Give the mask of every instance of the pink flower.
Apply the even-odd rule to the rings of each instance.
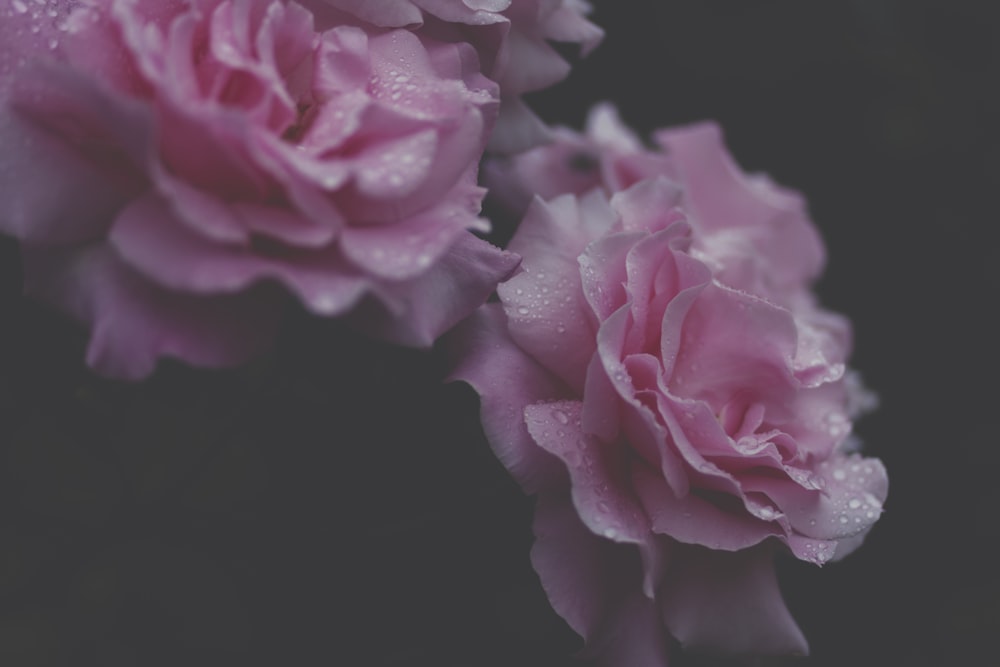
[[[842,557],[857,547],[882,511],[888,482],[881,462],[860,455],[850,429],[867,396],[844,366],[851,340],[845,319],[818,309],[807,289],[822,263],[822,247],[799,196],[739,171],[724,150],[716,127],[703,124],[660,133],[669,155],[652,155],[626,143],[598,145],[594,137],[568,139],[588,148],[597,176],[585,195],[534,201],[509,246],[524,257],[519,273],[498,287],[500,302],[483,306],[453,336],[458,363],[453,377],[470,383],[480,395],[484,430],[496,453],[527,492],[537,495],[533,562],[554,609],[586,640],[586,652],[604,666],[666,665],[672,639],[686,647],[726,652],[806,653],[808,644],[783,603],[773,568],[773,553],[782,550],[817,565]],[[522,158],[521,165],[534,161],[569,153],[558,143]],[[626,163],[643,165],[654,174],[640,181],[615,167]],[[560,173],[540,168],[537,172],[559,182]]]
[[[483,190],[476,185],[477,165],[498,111],[498,86],[480,72],[475,50],[467,44],[438,40],[426,32],[375,28],[320,3],[277,0],[89,0],[8,4],[0,31],[0,172],[0,230],[22,239],[28,290],[63,307],[92,326],[87,361],[104,374],[133,378],[147,374],[164,354],[202,365],[239,363],[267,341],[288,291],[315,314],[348,317],[358,326],[397,343],[425,346],[480,303],[519,260],[468,233],[489,226],[478,216]]]
[[[472,43],[479,54],[485,73],[500,84],[502,102],[499,120],[490,140],[490,149],[505,153],[515,153],[550,140],[549,130],[521,99],[522,94],[550,87],[568,75],[570,66],[549,43],[554,42],[579,44],[582,56],[589,53],[603,40],[603,31],[585,18],[592,8],[583,0],[318,0],[382,27],[416,26],[438,38]]]

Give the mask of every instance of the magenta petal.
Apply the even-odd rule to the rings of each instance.
[[[732,653],[771,654],[808,654],[808,644],[782,599],[773,562],[773,551],[767,544],[736,552],[716,551],[692,546],[676,549],[661,592],[663,618],[672,635],[686,648]]]
[[[208,367],[231,366],[244,362],[269,344],[274,334],[283,303],[271,293],[250,292],[234,296],[217,297],[191,296],[160,289],[129,269],[110,248],[103,245],[83,246],[76,250],[51,250],[29,247],[24,248],[25,292],[58,306],[91,326],[86,362],[101,374],[122,379],[139,379],[151,373],[160,357],[174,357],[195,365]]]
[[[500,249],[468,232],[461,232],[456,241],[428,270],[414,277],[400,281],[373,283],[371,290],[381,304],[378,308],[363,307],[351,321],[360,328],[385,340],[413,347],[430,347],[436,339],[484,303],[499,282],[507,279],[520,263],[520,256]]]
[[[779,536],[784,533],[776,523],[760,520],[745,512],[728,512],[696,494],[690,493],[679,499],[658,473],[646,466],[636,465],[633,469],[633,481],[646,513],[650,517],[653,531],[670,537],[682,543],[699,545],[718,550],[735,551],[751,547],[771,536]]]
[[[573,501],[579,515],[587,527],[596,534],[618,542],[645,543],[651,538],[647,520],[640,505],[628,487],[627,471],[622,469],[613,452],[606,452],[610,447],[581,431],[580,419],[581,403],[574,401],[557,401],[526,406],[524,413],[528,431],[538,445],[563,461],[570,475]]]
[[[559,381],[518,348],[507,332],[505,318],[499,304],[487,304],[477,310],[446,337],[450,355],[459,362],[448,378],[467,382],[477,391],[481,401],[481,416],[484,432],[498,458],[528,493],[535,493],[544,486],[564,477],[558,460],[539,448],[529,434],[524,418],[524,408],[530,404],[563,396],[567,393]]]

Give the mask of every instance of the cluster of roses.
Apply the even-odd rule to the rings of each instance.
[[[545,127],[520,97],[561,80],[570,68],[550,42],[576,42],[585,54],[602,39],[582,0],[13,0],[0,10],[0,231],[20,240],[26,293],[54,304],[90,326],[87,362],[102,375],[144,378],[165,355],[200,367],[238,364],[268,345],[285,309],[300,305],[394,343],[427,348],[442,336],[455,357],[454,375],[480,393],[483,428],[498,457],[537,502],[532,560],[555,610],[586,639],[587,654],[608,666],[666,665],[670,643],[729,651],[805,653],[806,643],[781,599],[771,561],[777,548],[819,565],[854,550],[882,511],[888,484],[880,461],[858,455],[850,423],[872,400],[845,364],[850,345],[849,323],[818,306],[810,288],[824,265],[824,249],[800,196],[736,167],[712,124],[660,131],[651,149],[621,124],[610,105],[593,109],[584,133]],[[490,227],[479,213],[487,191],[522,221],[505,251],[476,236]]]

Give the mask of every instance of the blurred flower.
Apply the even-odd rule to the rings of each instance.
[[[430,30],[381,29],[317,1],[300,3],[281,0],[69,0],[47,4],[14,2],[4,9],[0,53],[0,229],[22,240],[26,290],[64,308],[92,326],[87,361],[102,373],[135,379],[151,372],[158,356],[174,356],[200,366],[241,362],[268,341],[288,291],[319,315],[346,316],[372,334],[403,344],[425,346],[485,299],[495,284],[516,266],[517,259],[468,233],[489,228],[478,216],[483,190],[476,185],[477,167],[499,109],[498,85],[481,73],[476,50],[467,43],[437,39]]]

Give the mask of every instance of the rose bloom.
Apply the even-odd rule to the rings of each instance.
[[[855,550],[880,514],[888,491],[884,465],[858,453],[851,422],[872,400],[854,375],[844,371],[851,340],[847,320],[818,308],[808,288],[824,263],[823,248],[798,195],[740,171],[725,150],[717,127],[703,124],[659,132],[666,154],[600,143],[578,135],[523,156],[523,160],[586,167],[593,184],[584,194],[534,200],[508,248],[524,256],[519,272],[499,287],[499,302],[484,305],[448,339],[457,358],[453,378],[467,381],[480,394],[483,429],[497,455],[526,491],[537,496],[532,560],[554,609],[586,640],[585,654],[604,666],[666,665],[673,640],[685,648],[734,653],[807,653],[807,643],[781,599],[772,560],[778,550],[820,565]],[[579,174],[539,168],[539,187]],[[624,163],[660,174],[637,180]],[[574,159],[586,148],[587,162]]]
[[[148,374],[162,355],[201,365],[229,365],[246,359],[269,340],[289,292],[314,314],[346,317],[355,325],[393,342],[424,347],[479,304],[519,261],[469,233],[489,226],[479,215],[483,189],[476,185],[477,166],[499,110],[498,85],[482,73],[474,46],[435,38],[427,31],[376,27],[323,2],[272,0],[66,0],[6,3],[0,28],[0,230],[22,240],[26,291],[54,303],[91,325],[87,361],[101,373],[132,379]]]

